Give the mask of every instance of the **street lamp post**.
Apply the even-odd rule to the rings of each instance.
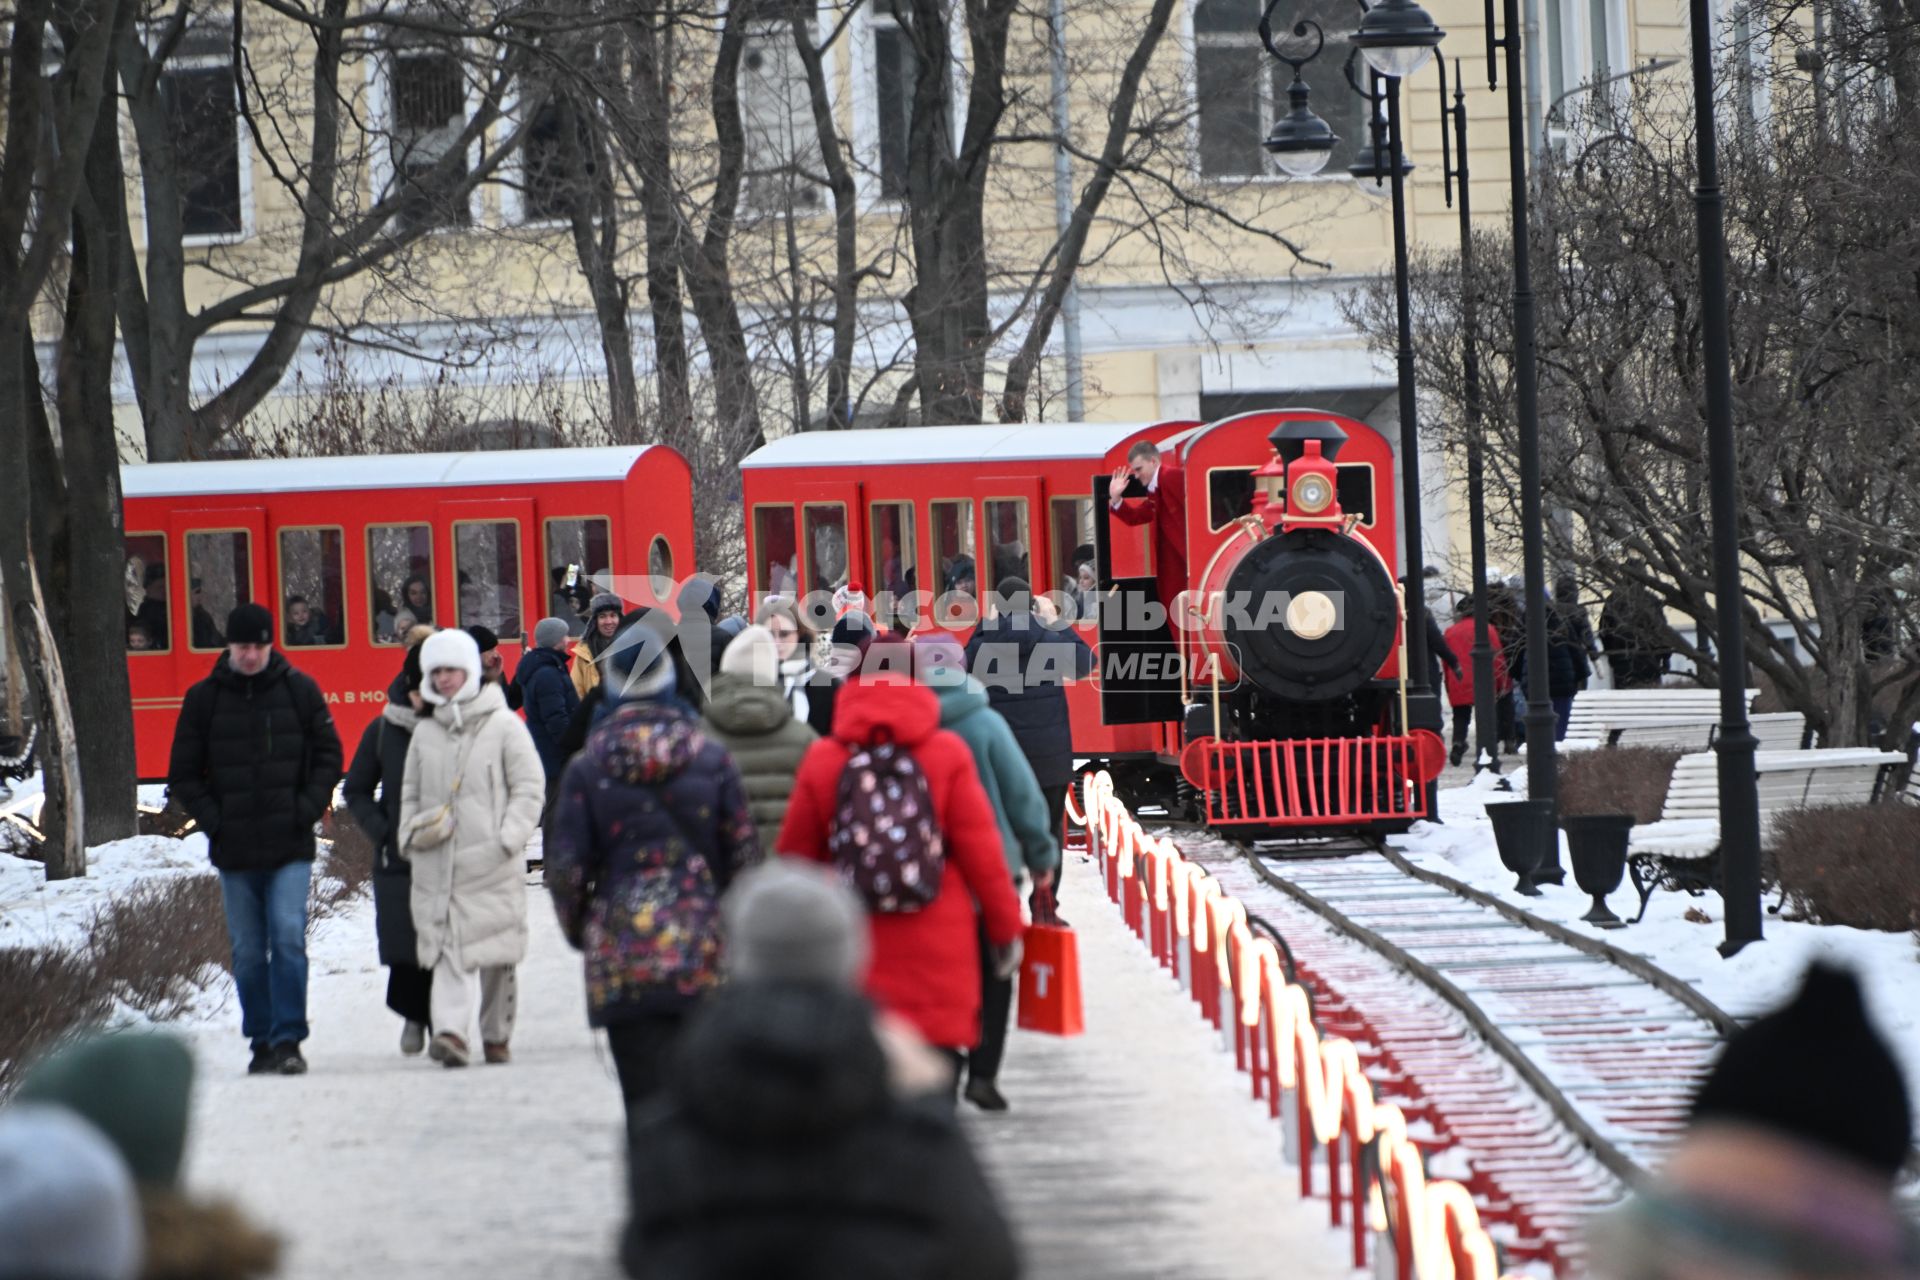
[[[1514,287],[1513,336],[1523,555],[1526,687],[1525,732],[1529,799],[1554,801],[1557,788],[1556,725],[1548,683],[1547,585],[1545,568],[1534,298],[1531,281],[1525,106],[1523,99],[1520,0],[1502,0],[1504,35],[1495,38],[1489,1],[1487,23],[1489,86],[1498,88],[1498,64],[1491,54],[1495,49],[1505,52]]]
[[[1405,193],[1405,163],[1399,93],[1400,79],[1417,72],[1445,36],[1416,0],[1379,0],[1369,8],[1363,4],[1363,21],[1349,40],[1383,81],[1387,121],[1388,172],[1391,180],[1397,332],[1396,358],[1401,447],[1402,523],[1405,546],[1405,655],[1409,730],[1423,728],[1439,733],[1443,729],[1438,692],[1431,688],[1429,673],[1417,411],[1411,331],[1410,274]],[[1324,121],[1311,114],[1301,68],[1323,50],[1325,37],[1318,26],[1304,20],[1292,28],[1298,38],[1312,25],[1317,40],[1311,52],[1297,58],[1283,53],[1272,40],[1271,15],[1279,0],[1269,0],[1260,21],[1261,40],[1272,56],[1293,68],[1289,114],[1276,125],[1266,144],[1291,174],[1312,173],[1323,167],[1334,140]],[[1309,138],[1320,148],[1317,163],[1297,168]],[[1434,785],[1427,788],[1427,813],[1437,819]],[[1377,96],[1359,91],[1377,106]]]
[[[1443,186],[1450,204],[1456,182],[1459,194],[1462,357],[1467,456],[1474,638],[1471,650],[1477,771],[1500,772],[1492,648],[1489,630],[1480,388],[1476,335],[1477,310],[1473,266],[1467,124],[1463,79],[1456,59],[1452,104],[1448,102],[1444,58],[1439,63]],[[1449,148],[1449,128],[1453,135],[1453,146]]]
[[[1708,0],[1690,0],[1691,40],[1699,173],[1695,195],[1700,279],[1716,612],[1720,665],[1721,725],[1716,743],[1725,931],[1720,953],[1729,957],[1762,936],[1755,746],[1745,702],[1744,595],[1738,533],[1738,462],[1732,420],[1729,325],[1726,294],[1724,213],[1718,176],[1711,19]]]

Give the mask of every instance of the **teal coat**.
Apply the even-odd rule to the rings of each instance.
[[[1023,869],[1034,876],[1057,869],[1061,860],[1055,832],[1051,831],[1046,801],[1031,767],[1005,719],[990,706],[987,691],[979,681],[969,676],[961,683],[944,683],[933,689],[939,701],[941,727],[957,733],[968,745],[1000,826],[1002,842],[1010,873],[1017,881]]]

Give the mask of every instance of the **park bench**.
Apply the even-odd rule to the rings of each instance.
[[[1565,738],[1593,741],[1603,745],[1611,744],[1616,730],[1661,728],[1665,726],[1715,723],[1719,717],[1719,691],[1699,688],[1662,688],[1625,690],[1584,690],[1573,697]],[[1747,690],[1749,706],[1758,690]]]
[[[1676,763],[1659,821],[1634,827],[1629,840],[1628,871],[1640,899],[1639,920],[1643,918],[1653,892],[1662,886],[1696,895],[1719,886],[1718,760],[1713,751],[1685,755]],[[1864,748],[1756,751],[1755,759],[1763,849],[1771,839],[1774,817],[1789,809],[1870,804],[1888,795],[1890,780],[1908,763],[1904,753]]]
[[[1718,737],[1719,719],[1717,712],[1709,716],[1647,721],[1639,720],[1620,722],[1610,729],[1603,745],[1629,747],[1648,747],[1696,752],[1710,749]],[[1750,726],[1757,741],[1757,750],[1795,750],[1809,746],[1805,717],[1797,712],[1755,714],[1750,716]]]

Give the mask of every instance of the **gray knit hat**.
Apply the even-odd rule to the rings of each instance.
[[[868,924],[861,904],[833,872],[809,863],[778,857],[742,875],[721,903],[729,971],[736,980],[807,982],[852,987],[858,982],[869,956]]]
[[[140,1207],[130,1171],[111,1142],[89,1123],[64,1107],[41,1103],[18,1103],[0,1110],[0,1280],[134,1280],[141,1272],[144,1246]]]
[[[571,629],[566,621],[557,617],[548,617],[539,621],[534,630],[534,643],[537,648],[556,648],[563,644],[571,633]]]

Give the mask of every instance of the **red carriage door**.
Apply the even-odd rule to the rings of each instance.
[[[437,510],[441,544],[450,550],[437,567],[440,599],[453,601],[453,610],[435,610],[441,624],[488,627],[501,639],[503,660],[509,659],[544,613],[546,594],[535,564],[540,539],[531,499],[442,502]]]

